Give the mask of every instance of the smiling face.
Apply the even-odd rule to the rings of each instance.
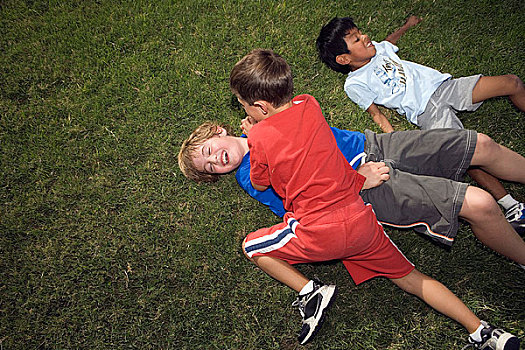
[[[194,151],[193,162],[197,170],[209,174],[224,174],[232,171],[239,167],[245,154],[248,152],[247,143],[246,139],[227,135],[224,133],[213,137],[207,140]]]
[[[376,49],[369,37],[365,34],[362,34],[360,30],[356,28],[352,28],[344,37],[344,40],[350,53],[337,56],[338,63],[343,64],[348,64],[351,68],[351,70],[355,70],[367,64],[376,54]],[[344,63],[338,62],[342,59]]]

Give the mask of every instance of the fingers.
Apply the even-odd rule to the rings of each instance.
[[[385,162],[373,162],[374,167],[375,165],[376,171],[377,171],[381,174],[388,174],[389,170],[389,169]]]
[[[371,164],[381,167],[386,165],[386,163],[382,161],[377,162],[375,161],[367,161],[366,164]]]
[[[375,167],[375,171],[379,174],[379,179],[383,182],[389,180],[390,176],[389,175],[389,169],[385,162],[372,162],[374,163],[373,166]]]
[[[248,116],[246,118],[242,119],[241,124],[242,125],[251,125],[253,126],[256,122],[252,117]]]
[[[244,134],[248,135],[248,134],[251,129],[256,123],[256,122],[252,117],[248,116],[246,118],[242,119],[241,124],[241,126],[240,126],[243,131]]]
[[[411,27],[416,25],[420,23],[422,20],[422,18],[417,16],[412,15],[406,20],[406,24]]]

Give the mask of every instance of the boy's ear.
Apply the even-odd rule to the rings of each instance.
[[[227,133],[226,129],[223,128],[219,126],[217,126],[216,133],[219,136],[226,136],[227,134]]]
[[[257,107],[263,115],[264,115],[268,114],[269,110],[269,106],[270,107],[268,102],[263,100],[258,100],[260,101],[255,101],[253,104],[253,106]]]
[[[351,55],[347,53],[343,54],[341,54],[337,56],[336,57],[336,62],[341,65],[348,65],[352,62],[351,57]]]

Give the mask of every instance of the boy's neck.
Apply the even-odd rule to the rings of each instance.
[[[293,101],[290,101],[279,107],[275,108],[270,104],[269,103],[268,113],[266,117],[263,119],[266,119],[287,109],[288,109],[293,106]]]
[[[363,67],[371,62],[371,59],[368,60],[368,61],[360,63],[360,64],[354,66],[354,65],[349,64],[350,70],[351,72],[352,70],[352,72],[357,70]]]
[[[243,155],[245,155],[249,152],[248,139],[247,137],[239,137],[238,140],[240,144],[241,148],[243,152]]]

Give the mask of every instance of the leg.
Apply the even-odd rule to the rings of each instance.
[[[294,290],[300,293],[301,289],[310,281],[305,276],[290,264],[282,260],[268,256],[260,256],[253,259],[256,265],[269,275],[275,279],[283,283]]]
[[[283,283],[294,290],[298,292],[309,282],[309,279],[287,262],[270,256],[257,256],[252,259],[246,255],[249,260],[253,262],[266,273],[273,278]],[[245,241],[243,241],[243,253],[244,251]]]
[[[474,332],[481,323],[480,319],[456,296],[447,288],[439,282],[429,277],[415,269],[404,277],[396,279],[391,279],[392,282],[405,291],[415,295],[421,299],[437,311],[456,321],[465,327],[469,333]]]
[[[476,187],[468,186],[465,197],[459,216],[469,222],[473,231],[476,236],[483,244],[497,252],[522,265],[525,265],[525,243],[507,221],[499,209],[498,205],[488,193]]]
[[[501,199],[508,193],[503,186],[499,180],[490,174],[478,168],[470,168],[467,172],[470,177],[483,188],[487,191],[497,200]]]
[[[470,165],[475,166],[479,166],[480,169],[470,169],[469,174],[476,181],[490,192],[497,201],[503,200],[499,204],[505,207],[505,216],[515,230],[522,236],[525,231],[525,208],[523,204],[518,202],[510,196],[496,178],[490,178],[491,174],[501,179],[523,183],[525,178],[525,158],[513,151],[496,143],[489,137],[483,134],[478,133],[476,147]]]
[[[503,146],[498,144],[485,134],[478,133],[476,148],[470,166],[478,166],[484,170],[500,179],[517,182],[525,184],[525,158],[517,153]]]
[[[274,257],[262,255],[251,258],[246,252],[245,248],[246,242],[246,238],[242,245],[243,251],[248,259],[253,262],[266,273],[272,277],[298,292],[303,292],[292,305],[298,307],[302,318],[302,326],[301,331],[298,337],[299,342],[303,345],[309,341],[315,336],[322,326],[326,317],[326,313],[336,298],[337,290],[336,285],[324,285],[321,283],[313,282],[309,284],[309,280],[289,263],[283,260]],[[303,287],[307,287],[307,291],[303,291]]]
[[[508,96],[515,106],[521,111],[525,111],[525,88],[523,83],[520,78],[514,75],[504,75],[500,76],[487,76],[481,77],[475,86],[472,92],[472,103],[474,104],[485,100],[489,98],[500,96]]]

